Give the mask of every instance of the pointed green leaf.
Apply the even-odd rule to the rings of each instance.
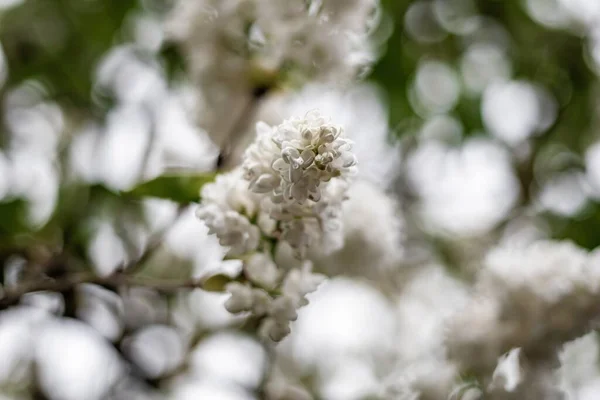
[[[164,175],[141,184],[124,194],[137,197],[153,197],[171,200],[181,204],[200,201],[200,191],[204,184],[212,182],[215,177],[215,173],[208,173],[197,175]]]
[[[5,234],[10,235],[29,231],[29,227],[27,223],[27,203],[21,199],[15,199],[15,200],[0,203],[0,235]]]

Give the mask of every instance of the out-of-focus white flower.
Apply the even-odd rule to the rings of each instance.
[[[455,382],[457,370],[454,364],[447,359],[445,345],[446,334],[445,327],[447,320],[460,311],[468,299],[468,290],[465,284],[449,275],[440,265],[422,266],[416,275],[407,283],[396,302],[397,333],[394,338],[395,345],[387,355],[392,356],[393,366],[387,369],[382,384],[382,391],[392,400],[395,393],[416,393],[422,397],[433,398],[441,398],[449,393]]]
[[[374,45],[369,35],[377,22],[380,4],[378,0],[354,0],[353,5],[337,0],[315,1],[293,0],[277,3],[266,0],[205,0],[196,2],[178,1],[166,26],[170,36],[182,43],[191,56],[192,72],[205,77],[207,73],[214,78],[237,77],[241,74],[250,80],[252,70],[256,68],[271,71],[285,68],[305,78],[338,78],[353,77],[361,67],[369,65],[376,57]]]
[[[517,201],[519,193],[519,185],[513,170],[509,154],[500,146],[486,139],[476,138],[466,141],[461,148],[456,149],[437,141],[424,141],[411,155],[408,161],[408,176],[411,184],[421,200],[419,205],[422,217],[429,229],[454,235],[469,236],[485,233],[505,217]]]
[[[557,108],[556,101],[544,87],[537,86],[525,81],[513,81],[492,84],[484,92],[481,106],[482,117],[486,127],[496,136],[511,145],[515,146],[524,141],[533,134],[547,130],[555,120]]]
[[[590,255],[584,250],[569,242],[553,241],[537,241],[529,244],[518,246],[514,244],[500,246],[489,253],[477,280],[475,293],[463,311],[454,317],[449,326],[447,341],[452,356],[464,368],[480,368],[482,371],[495,365],[495,359],[509,347],[521,347],[529,353],[552,355],[561,344],[587,331],[590,315],[597,315],[596,308],[599,293],[598,276],[600,265],[595,254]]]
[[[338,235],[342,245],[335,251],[325,251],[319,246],[310,252],[310,256],[321,270],[325,271],[329,274],[345,274],[365,276],[375,279],[389,277],[388,273],[394,271],[398,266],[404,254],[402,239],[404,222],[400,212],[399,206],[395,200],[375,185],[363,180],[354,182],[349,186],[347,194],[348,200],[336,209],[340,215],[342,228],[342,233]]]
[[[591,187],[590,190],[592,195],[596,198],[600,198],[600,142],[596,142],[588,147],[585,153],[586,173],[586,177]]]
[[[50,398],[69,400],[75,400],[84,398],[98,400],[106,397],[111,389],[119,380],[124,375],[125,369],[120,358],[112,346],[90,327],[76,320],[64,319],[50,319],[45,326],[41,327],[36,339],[35,348],[36,375],[43,393]]]
[[[587,283],[588,253],[570,242],[538,241],[526,246],[505,246],[494,249],[486,256],[485,267],[480,277],[479,283],[496,292],[517,292],[522,296],[527,294],[532,297],[531,301],[540,302],[555,303],[565,296],[573,292],[579,287],[585,287]]]
[[[558,376],[558,386],[567,399],[589,399],[582,394],[595,387],[597,392],[600,383],[599,352],[598,337],[596,332],[592,332],[565,344],[559,353],[560,367],[557,372]]]
[[[508,392],[513,392],[523,379],[523,375],[519,360],[521,349],[519,348],[515,348],[499,358],[497,366],[493,373],[492,378],[491,388],[501,388]]]
[[[186,54],[192,78],[198,85],[205,103],[201,113],[201,122],[218,145],[229,144],[234,125],[230,121],[243,114],[250,103],[262,97],[274,87],[298,86],[309,80],[343,84],[366,72],[378,56],[377,46],[371,34],[381,16],[379,0],[354,0],[350,3],[338,0],[292,0],[275,3],[269,0],[202,0],[196,1],[178,0],[167,22],[167,35],[180,44]]]

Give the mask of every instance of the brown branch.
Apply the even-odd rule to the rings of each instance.
[[[141,286],[149,288],[165,293],[170,293],[182,289],[200,288],[202,284],[196,280],[175,281],[153,280],[133,276],[155,253],[163,243],[165,236],[183,214],[188,205],[179,205],[176,216],[168,226],[156,234],[140,257],[120,267],[111,275],[102,277],[91,272],[64,274],[55,278],[48,277],[40,279],[24,281],[14,288],[5,289],[3,296],[0,292],[0,310],[18,303],[22,297],[28,293],[41,291],[64,292],[70,291],[79,285],[85,283],[116,287],[123,286]],[[52,261],[60,259],[62,264],[67,262],[62,255],[57,255]]]
[[[251,97],[231,126],[226,135],[227,141],[222,147],[218,157],[216,166],[217,170],[227,169],[232,166],[229,164],[232,162],[231,157],[236,147],[246,131],[247,126],[255,114],[263,98],[270,92],[271,88],[267,86],[261,86],[254,89]]]
[[[108,276],[99,276],[90,272],[69,275],[57,280],[49,279],[33,282],[26,282],[13,289],[6,290],[4,294],[0,299],[0,309],[6,308],[10,306],[18,303],[21,298],[28,293],[44,291],[58,292],[62,292],[73,289],[79,285],[84,284],[93,284],[116,287],[123,286],[143,287],[155,290],[167,294],[171,293],[184,289],[189,289],[202,288],[203,282],[197,279],[175,280],[158,280],[127,275],[120,271]]]

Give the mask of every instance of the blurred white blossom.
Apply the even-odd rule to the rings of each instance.
[[[404,219],[397,201],[375,185],[365,180],[357,180],[348,187],[348,200],[344,202],[341,208],[343,231],[343,245],[337,250],[331,251],[318,246],[310,252],[310,256],[321,269],[331,274],[346,274],[370,277],[377,280],[385,281],[399,272],[399,266],[404,256],[404,239],[405,233]]]
[[[497,366],[492,375],[492,381],[491,386],[494,388],[501,388],[508,392],[513,392],[523,379],[523,372],[520,363],[520,356],[521,348],[515,348],[499,358]]]
[[[561,390],[568,399],[592,399],[592,395],[597,396],[600,392],[600,383],[599,352],[598,337],[596,332],[592,332],[565,344],[559,353],[560,367],[557,372],[558,376],[558,385]]]
[[[436,140],[424,140],[409,157],[407,167],[409,180],[420,199],[418,208],[427,229],[444,233],[465,236],[481,234],[491,229],[507,215],[518,199],[519,187],[508,152],[496,143],[485,138],[474,138],[466,141],[459,147],[453,147]]]
[[[472,299],[462,312],[456,315],[450,323],[448,342],[452,356],[462,364],[472,367],[489,368],[507,346],[522,347],[524,351],[549,357],[564,342],[586,332],[588,319],[593,312],[599,293],[598,275],[600,271],[597,252],[589,253],[570,242],[540,240],[532,243],[519,245],[513,244],[502,245],[490,251],[478,277]]]
[[[380,19],[379,0],[354,0],[350,3],[334,0],[292,0],[276,4],[265,0],[242,1],[238,0],[203,0],[194,2],[178,1],[167,23],[168,35],[180,43],[190,56],[188,62],[193,79],[198,82],[205,105],[202,109],[201,121],[218,145],[225,144],[230,137],[228,131],[234,126],[227,121],[229,117],[242,115],[253,97],[260,97],[272,88],[301,84],[308,80],[344,83],[363,73],[377,57],[377,47],[370,34]]]

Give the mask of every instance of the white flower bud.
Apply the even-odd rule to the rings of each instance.
[[[206,184],[202,190],[202,202],[196,211],[196,216],[203,221],[209,229],[209,233],[216,234],[221,245],[229,248],[228,255],[233,256],[239,256],[254,251],[258,247],[261,235],[258,227],[250,222],[249,216],[255,213],[258,207],[258,199],[244,187],[241,171],[237,170],[230,173],[218,176],[214,183]]]
[[[248,279],[254,283],[266,289],[274,289],[278,282],[280,277],[280,272],[269,254],[261,253],[255,253],[244,263],[244,270]]]
[[[515,348],[499,358],[497,366],[492,375],[492,381],[490,385],[490,389],[500,388],[508,392],[513,392],[523,379],[523,373],[520,364],[520,356],[521,348]]]
[[[251,310],[253,306],[254,298],[252,289],[248,286],[238,282],[234,282],[227,284],[226,289],[232,296],[225,302],[225,308],[230,312],[234,314]]]
[[[273,300],[272,306],[271,315],[277,322],[294,321],[297,319],[297,315],[298,299],[294,297],[285,294]]]
[[[273,318],[266,318],[262,323],[259,331],[259,335],[265,338],[269,338],[275,342],[279,342],[292,332],[289,323],[285,321],[278,321]]]
[[[261,316],[265,315],[269,313],[272,307],[272,300],[271,296],[263,290],[259,289],[252,289],[252,295],[253,299],[252,310],[253,315],[257,316]]]
[[[302,269],[294,269],[289,272],[285,278],[281,288],[282,292],[287,295],[302,299],[308,294],[315,291],[318,287],[326,278],[323,274],[312,273],[312,264],[306,261]],[[303,303],[308,301],[304,300]]]

